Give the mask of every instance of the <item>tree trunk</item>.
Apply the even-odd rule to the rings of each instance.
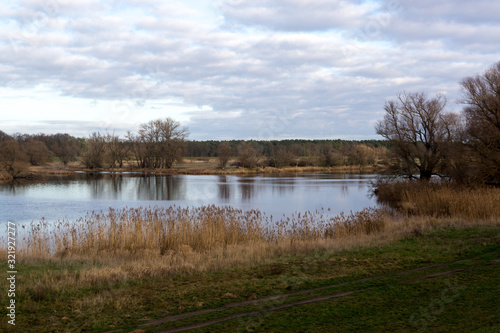
[[[420,180],[425,181],[427,181],[431,179],[432,175],[433,174],[431,170],[420,170]]]

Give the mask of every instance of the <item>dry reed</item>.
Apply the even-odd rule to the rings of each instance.
[[[433,181],[429,182],[411,181],[395,181],[393,182],[381,182],[376,185],[378,198],[380,202],[388,204],[399,211],[412,216],[430,216],[440,218],[459,218],[469,220],[473,220],[494,219],[500,217],[500,188],[471,188],[444,182]]]
[[[39,223],[32,223],[29,227],[20,251],[23,256],[30,257],[81,255],[98,255],[104,253],[124,253],[133,254],[146,251],[163,255],[172,251],[178,252],[182,249],[188,248],[198,252],[206,252],[218,247],[224,248],[234,245],[250,245],[258,243],[313,241],[325,238],[338,238],[356,234],[369,234],[383,230],[389,213],[384,210],[366,209],[358,213],[330,218],[318,212],[293,215],[276,223],[258,210],[244,211],[228,207],[205,206],[197,208],[185,208],[173,206],[168,208],[141,208],[117,210],[112,209],[107,213],[91,213],[75,222],[64,221],[51,225],[43,221]]]

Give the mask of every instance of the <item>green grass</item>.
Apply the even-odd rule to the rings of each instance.
[[[465,332],[498,323],[498,305],[493,295],[499,295],[500,269],[496,267],[489,267],[451,277],[445,277],[412,284],[383,287],[343,298],[295,307],[270,313],[236,322],[230,322],[210,327],[213,332],[234,332],[241,328],[242,324],[257,331],[268,332],[296,332],[300,331],[315,332],[347,332],[352,331],[377,332],[415,331],[420,330],[432,332],[448,332],[454,330]]]
[[[430,332],[464,331],[493,332],[491,326],[500,323],[500,307],[496,299],[500,292],[500,264],[485,266],[487,262],[500,258],[500,243],[500,228],[496,226],[479,226],[472,228],[443,226],[427,232],[411,234],[403,238],[378,247],[359,247],[341,251],[316,252],[301,256],[283,255],[253,266],[236,266],[224,269],[121,281],[89,284],[79,288],[78,273],[88,269],[93,264],[86,261],[51,260],[45,261],[29,260],[18,263],[16,332],[98,332],[121,329],[126,333],[151,320],[202,309],[210,309],[255,298],[286,294],[291,296],[271,301],[222,310],[155,326],[140,327],[148,332],[187,325],[206,320],[253,311],[263,312],[195,330],[199,332],[214,332],[257,331],[261,332],[390,331],[416,331],[420,329]],[[294,301],[368,287],[372,289],[348,296],[269,312],[264,310]],[[59,275],[67,278],[66,270],[75,276],[74,287],[36,290],[36,279],[51,271],[55,286]],[[437,263],[446,263],[480,256],[476,261],[459,263],[401,276],[391,276],[370,281],[356,282],[361,279],[400,272]],[[468,270],[448,276],[399,284],[402,280],[458,268]],[[298,294],[298,292],[346,282],[351,284]],[[2,315],[0,331],[12,329],[7,323],[6,316]],[[7,295],[4,291],[0,296],[0,304],[7,304]],[[454,297],[443,298],[452,285]],[[1,262],[0,271],[7,272],[6,262]],[[6,280],[2,279],[1,290],[7,290]]]

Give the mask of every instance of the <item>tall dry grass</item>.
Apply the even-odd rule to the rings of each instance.
[[[458,185],[446,182],[433,181],[429,182],[411,181],[400,180],[391,182],[383,181],[376,184],[378,200],[382,203],[388,204],[392,207],[408,215],[415,216],[426,216],[450,218],[457,218],[469,220],[479,220],[500,218],[500,188],[472,188]]]
[[[63,221],[52,225],[45,222],[33,223],[29,226],[22,246],[19,250],[21,255],[27,257],[45,257],[49,256],[64,257],[69,255],[138,254],[145,251],[162,255],[188,248],[198,252],[210,251],[218,247],[225,248],[229,246],[248,246],[265,243],[276,244],[280,242],[290,243],[347,237],[353,235],[374,233],[383,230],[388,218],[388,212],[384,210],[366,209],[358,213],[329,217],[318,212],[298,214],[276,221],[257,210],[245,211],[228,207],[205,206],[197,208],[186,208],[173,206],[166,208],[134,208],[119,210],[110,209],[108,213],[91,213],[75,222]]]

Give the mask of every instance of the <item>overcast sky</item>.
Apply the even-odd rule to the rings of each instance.
[[[350,1],[344,0],[171,0],[16,0],[0,2],[0,130],[9,133],[65,133],[86,137],[91,131],[106,130],[120,134],[129,130],[136,131],[139,123],[170,116],[189,128],[191,139],[248,139],[325,138],[362,139],[379,138],[374,131],[374,123],[384,116],[383,103],[402,91],[436,93],[444,93],[449,97],[448,111],[458,111],[463,107],[455,102],[460,93],[459,81],[464,77],[481,73],[500,59],[500,2],[488,0],[471,1],[453,0]]]

